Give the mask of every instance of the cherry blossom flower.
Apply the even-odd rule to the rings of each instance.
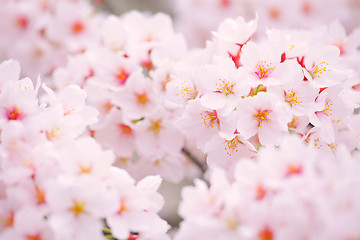
[[[270,86],[279,85],[286,80],[286,78],[292,71],[296,71],[296,65],[286,62],[281,63],[281,57],[282,53],[281,49],[278,45],[270,43],[265,43],[260,46],[252,42],[248,42],[242,49],[241,58],[241,62],[243,66],[239,70],[247,74],[247,80],[251,87],[256,87],[260,84],[266,86]]]
[[[305,58],[305,66],[307,71],[304,71],[306,78],[314,83],[318,87],[326,87],[333,86],[339,83],[344,81],[345,75],[344,71],[340,67],[336,68],[337,62],[339,59],[340,51],[337,47],[333,46],[324,46],[313,50],[309,50],[310,54]]]
[[[126,115],[134,119],[138,119],[143,117],[149,114],[151,109],[155,106],[156,101],[150,80],[144,76],[141,72],[137,71],[127,80],[126,85],[126,89],[121,89],[116,93],[116,97],[113,101],[113,104],[117,105],[122,108],[122,109]]]
[[[76,178],[67,177],[59,178],[48,185],[46,192],[47,194],[47,200],[52,213],[51,217],[49,219],[49,223],[56,235],[66,238],[75,238],[79,239],[83,238],[102,239],[102,218],[115,211],[116,207],[116,201],[112,194],[99,179],[97,179],[92,176],[81,176]],[[89,229],[86,231],[78,231],[81,229]],[[90,185],[92,188],[84,187]],[[99,195],[102,197],[99,199]]]
[[[334,131],[335,124],[340,122],[344,120],[350,116],[353,109],[347,104],[346,104],[342,98],[341,88],[339,86],[337,87],[328,88],[321,92],[318,97],[316,101],[322,103],[322,108],[312,114],[310,118],[310,121],[314,126],[321,127],[322,131],[322,135],[326,141],[330,141],[330,142],[334,141]]]
[[[216,135],[217,135],[223,123],[222,121],[223,117],[217,113],[218,111],[210,108],[206,108],[202,106],[199,99],[194,99],[196,100],[189,101],[185,108],[183,113],[181,117],[176,121],[177,126],[183,131],[189,135],[196,138],[196,143],[199,148],[204,149],[205,145]]]
[[[102,126],[97,127],[94,134],[95,139],[103,145],[104,147],[113,149],[115,153],[119,156],[124,157],[132,157],[135,150],[135,129],[132,123],[128,119],[124,119],[124,116],[121,111],[116,109],[112,109],[105,120]]]
[[[227,115],[235,108],[236,104],[240,101],[241,97],[249,92],[249,87],[244,84],[240,81],[240,77],[234,66],[233,62],[228,59],[219,58],[215,60],[215,65],[206,65],[203,69],[199,69],[198,76],[203,86],[205,91],[200,99],[201,104],[206,107],[212,109],[219,110],[221,114]]]
[[[142,232],[149,234],[157,234],[167,232],[168,226],[165,221],[161,220],[156,214],[162,204],[162,199],[159,195],[155,193],[161,183],[161,179],[158,177],[149,177],[142,180],[137,185],[130,186],[133,181],[127,173],[117,169],[113,171],[113,175],[110,181],[112,186],[116,192],[118,201],[118,210],[108,217],[107,220],[109,225],[112,229],[113,235],[118,238],[127,238],[131,232],[138,232],[142,235]]]
[[[238,105],[236,114],[237,118],[237,129],[239,133],[247,139],[258,133],[260,143],[263,145],[270,146],[276,144],[281,134],[288,131],[288,127],[287,125],[291,120],[291,115],[290,108],[277,98],[276,95],[269,93],[259,93],[255,96],[246,98]]]

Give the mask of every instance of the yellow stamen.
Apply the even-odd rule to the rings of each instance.
[[[320,77],[324,72],[326,72],[331,71],[327,68],[328,64],[329,63],[323,62],[320,63],[316,65],[314,64],[310,72],[311,76],[314,78]]]
[[[143,93],[135,93],[135,95],[137,103],[142,104],[140,105],[145,105],[149,102],[149,98],[148,98],[146,93],[145,92]]]
[[[217,83],[216,84],[217,88],[215,92],[222,93],[226,94],[224,95],[234,94],[233,89],[233,85],[230,85],[229,82],[226,81],[226,79],[219,79],[220,83],[221,84]]]
[[[272,63],[267,63],[267,61],[261,61],[259,65],[258,63],[255,67],[255,69],[258,71],[254,72],[258,75],[259,79],[262,79],[268,77],[268,75],[272,72],[273,68],[271,67],[272,65]]]
[[[268,110],[258,110],[256,114],[253,114],[253,116],[257,121],[258,122],[257,125],[258,127],[262,127],[261,126],[265,121],[265,123],[269,121],[268,116],[270,113],[270,111]]]
[[[72,211],[75,215],[77,218],[81,213],[82,215],[85,211],[85,204],[83,202],[79,202],[76,200],[74,200],[73,203],[72,207],[70,207],[70,211]]]

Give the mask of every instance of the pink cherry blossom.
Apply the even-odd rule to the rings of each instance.
[[[276,95],[269,93],[258,93],[256,96],[243,99],[238,106],[236,114],[237,118],[237,129],[239,133],[247,139],[248,139],[258,133],[260,143],[263,145],[270,146],[276,144],[278,139],[283,133],[288,131],[288,127],[287,125],[291,120],[291,115],[290,108],[277,98]]]

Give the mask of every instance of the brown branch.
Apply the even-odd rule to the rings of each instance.
[[[200,169],[203,174],[207,171],[207,166],[203,164],[194,156],[193,156],[189,150],[185,148],[183,148],[182,151],[191,161],[193,163]]]

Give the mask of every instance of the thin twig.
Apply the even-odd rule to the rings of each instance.
[[[201,163],[200,162],[195,156],[193,156],[189,150],[185,148],[183,148],[182,151],[196,166],[200,169],[203,174],[206,172],[207,168],[206,166]]]

